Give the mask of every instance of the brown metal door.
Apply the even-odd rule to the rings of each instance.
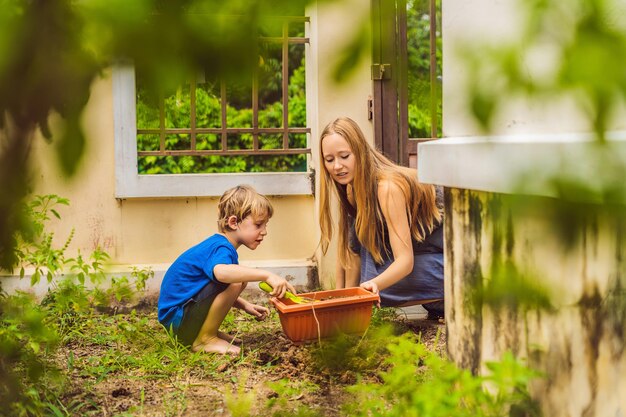
[[[402,165],[416,167],[417,163],[417,143],[430,140],[438,137],[438,114],[440,85],[437,76],[437,18],[430,19],[430,16],[437,16],[436,0],[409,0],[409,13],[407,13],[407,0],[372,0],[373,44],[372,77],[374,94],[372,106],[372,115],[374,124],[375,144],[384,154],[394,161]],[[410,32],[406,28],[415,28],[416,22],[407,23],[407,19],[421,19],[425,16],[429,17],[428,39],[411,39],[412,43],[421,42],[429,52],[427,74],[420,74],[422,78],[426,75],[430,83],[429,109],[420,109],[430,113],[430,125],[428,131],[423,130],[413,137],[409,124],[409,77],[415,79],[417,70],[409,65],[409,53],[415,53],[415,48],[408,48],[407,36],[417,37],[416,33]]]
[[[399,105],[399,91],[398,78],[401,72],[399,68],[400,45],[398,44],[397,5],[396,1],[382,0],[372,0],[373,56],[372,75],[374,96],[373,97],[373,117],[375,144],[378,149],[395,162],[400,162],[402,150],[401,125],[398,115]]]

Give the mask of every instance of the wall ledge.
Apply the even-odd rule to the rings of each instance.
[[[601,145],[592,134],[525,135],[478,137],[451,137],[418,144],[418,175],[421,182],[455,188],[510,194],[524,194],[561,198],[554,179],[565,179],[574,183],[583,184],[588,189],[601,195],[605,186],[623,181],[626,164],[626,131],[607,132],[607,142]]]
[[[307,289],[311,290],[316,289],[319,285],[316,268],[316,262],[311,259],[273,259],[269,260],[242,260],[239,264],[251,267],[265,269],[288,279],[299,291]],[[167,270],[171,264],[167,263],[159,264],[120,264],[107,266],[105,272],[105,278],[100,288],[108,288],[111,278],[127,277],[130,283],[134,285],[134,280],[131,274],[133,268],[144,269],[151,269],[154,273],[154,277],[146,280],[146,290],[144,296],[150,298],[158,297],[162,280]],[[36,298],[41,299],[55,286],[57,281],[69,275],[63,274],[50,284],[44,275],[35,286],[30,286],[30,278],[34,271],[34,267],[25,268],[25,276],[21,279],[18,270],[13,273],[0,274],[0,286],[7,294],[12,294],[18,291],[32,293]],[[248,292],[257,292],[258,288],[255,283],[250,283]],[[94,288],[87,278],[85,284],[87,288]]]

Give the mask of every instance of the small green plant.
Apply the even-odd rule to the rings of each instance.
[[[41,410],[45,408],[46,396],[39,396],[40,392],[51,392],[63,383],[63,378],[49,358],[58,345],[59,339],[55,331],[46,325],[45,312],[38,307],[32,296],[25,294],[19,293],[12,296],[0,298],[0,403],[3,404],[0,415],[39,415]]]
[[[357,397],[343,406],[343,414],[350,416],[369,416],[374,415],[383,417],[428,416],[432,417],[465,416],[497,417],[510,415],[529,416],[539,416],[538,408],[531,400],[527,390],[528,383],[539,374],[521,365],[510,353],[505,354],[501,362],[488,363],[490,374],[485,376],[474,376],[469,371],[460,369],[450,362],[430,351],[422,344],[416,342],[414,336],[406,334],[396,338],[387,347],[390,354],[384,362],[388,368],[379,373],[381,383],[361,382],[347,389]]]
[[[154,271],[150,268],[139,268],[134,266],[130,269],[132,270],[131,275],[134,278],[136,291],[144,291],[146,288],[146,281],[154,276]]]
[[[363,336],[340,334],[332,339],[323,341],[317,346],[313,347],[310,351],[315,369],[321,372],[343,372],[347,371],[354,372],[363,372],[369,370],[376,369],[380,364],[384,356],[387,352],[387,346],[389,338],[393,333],[393,326],[381,325],[377,327],[371,326]]]
[[[390,307],[376,308],[376,306],[373,310],[370,325],[372,327],[377,327],[394,322],[398,317],[398,311],[395,307]]]
[[[236,382],[236,390],[232,392],[225,391],[225,404],[233,417],[248,417],[252,415],[252,409],[256,399],[256,392],[254,389],[250,390],[246,389],[247,374]]]
[[[74,230],[69,235],[61,248],[53,248],[53,242],[54,234],[47,231],[46,226],[53,216],[60,220],[60,215],[56,206],[62,205],[69,206],[69,200],[55,195],[38,195],[33,197],[31,201],[24,205],[24,215],[28,220],[29,227],[17,232],[15,236],[16,245],[14,258],[17,264],[21,266],[20,273],[21,278],[25,276],[25,266],[31,266],[35,268],[31,278],[31,285],[38,283],[42,276],[46,276],[48,283],[52,281],[55,275],[61,271],[65,263],[65,252],[73,238]]]
[[[70,278],[60,281],[55,291],[50,291],[42,300],[41,305],[47,314],[46,319],[49,323],[51,328],[55,329],[61,338],[65,338],[70,332],[80,329],[85,323],[84,319],[85,315],[90,314],[92,309],[91,301],[88,293],[84,286],[76,283]]]
[[[17,243],[15,251],[15,258],[20,268],[20,278],[25,277],[26,267],[32,267],[34,270],[30,277],[31,285],[36,285],[44,276],[50,284],[63,273],[71,272],[82,285],[87,277],[93,283],[99,282],[104,278],[103,266],[110,258],[107,253],[97,248],[85,259],[79,250],[77,256],[73,258],[66,258],[66,252],[75,234],[75,228],[71,231],[61,247],[55,247],[54,240],[54,234],[47,229],[48,223],[52,218],[61,219],[57,206],[69,206],[69,200],[53,194],[47,195],[35,195],[25,206],[25,215],[29,220],[30,227],[16,233],[15,239]]]
[[[298,401],[308,393],[319,391],[319,386],[307,381],[291,381],[284,379],[266,384],[274,393],[266,402],[266,410],[264,410],[263,415],[275,417],[313,417],[320,416],[319,412],[308,407]]]
[[[84,285],[86,277],[93,283],[99,283],[103,281],[104,277],[104,265],[110,258],[109,254],[97,247],[89,256],[89,260],[85,261],[79,250],[76,258],[71,258],[66,261],[74,275],[81,285]]]
[[[154,271],[150,268],[141,268],[133,267],[130,275],[131,279],[126,276],[112,277],[108,288],[103,288],[96,287],[93,292],[93,302],[95,306],[106,309],[115,304],[130,304],[135,303],[140,296],[145,291],[146,285],[146,281],[154,276]]]

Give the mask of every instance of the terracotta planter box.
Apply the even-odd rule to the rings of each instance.
[[[368,327],[371,319],[372,307],[379,300],[379,296],[371,293],[360,287],[305,293],[300,293],[296,295],[317,299],[322,301],[301,304],[297,304],[287,299],[270,299],[278,311],[283,331],[288,338],[295,343],[328,338],[340,333],[353,334],[363,334]]]

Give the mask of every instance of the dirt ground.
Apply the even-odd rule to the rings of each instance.
[[[283,334],[278,318],[274,313],[266,322],[239,336],[243,341],[243,355],[235,360],[205,353],[206,360],[215,362],[216,366],[209,370],[191,367],[185,372],[175,375],[154,377],[139,369],[129,368],[124,372],[110,372],[96,378],[92,375],[86,375],[77,367],[71,371],[71,388],[63,400],[67,404],[82,404],[78,413],[107,416],[126,415],[165,416],[174,415],[197,416],[211,416],[234,415],[233,409],[245,408],[245,401],[251,403],[253,415],[266,415],[268,401],[279,395],[267,385],[285,379],[295,384],[313,384],[316,389],[305,389],[288,395],[289,403],[305,406],[323,416],[339,416],[341,404],[348,399],[345,388],[355,383],[358,376],[364,380],[376,380],[379,367],[372,369],[330,369],[315,363],[316,343],[295,345]],[[391,320],[398,334],[408,331],[420,334],[421,342],[445,356],[445,324],[426,320],[410,320],[396,315]],[[116,347],[107,344],[77,345],[69,344],[59,355],[59,365],[68,370],[68,361],[76,363],[82,358],[97,357],[101,355],[111,355],[111,349]],[[158,326],[154,312],[150,312],[150,323]],[[249,319],[237,316],[234,321]]]

